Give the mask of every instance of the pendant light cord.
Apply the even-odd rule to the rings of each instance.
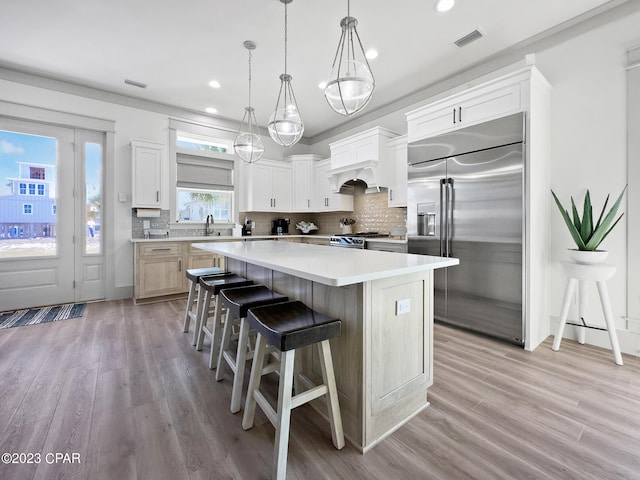
[[[285,56],[284,73],[287,74],[287,46],[288,34],[287,36],[288,26],[287,3],[285,3],[285,33],[285,39],[284,37],[285,43],[284,41],[285,49]]]
[[[249,90],[249,107],[251,107],[251,83],[252,77],[251,72],[251,68],[252,52],[250,48],[249,50],[249,56],[248,60],[249,72],[248,78],[249,84],[248,92]]]

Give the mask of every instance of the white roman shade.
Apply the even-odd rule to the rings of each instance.
[[[177,187],[197,189],[222,190],[233,191],[233,186],[234,162],[230,160],[193,155],[177,152],[177,166],[176,183]]]

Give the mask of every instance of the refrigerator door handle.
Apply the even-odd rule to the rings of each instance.
[[[453,220],[453,214],[454,208],[453,204],[454,186],[454,182],[452,178],[448,178],[447,181],[446,191],[447,215],[446,223],[447,225],[446,248],[446,256],[449,257],[453,255],[452,248]]]
[[[440,256],[445,256],[445,251],[446,231],[445,233],[446,225],[445,214],[446,210],[445,205],[445,198],[444,186],[446,182],[445,177],[440,180],[440,209],[439,222],[440,244]]]

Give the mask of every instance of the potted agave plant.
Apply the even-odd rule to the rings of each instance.
[[[609,198],[608,194],[601,212],[596,223],[594,225],[592,208],[589,189],[585,195],[581,219],[572,196],[571,201],[572,215],[565,209],[554,192],[551,192],[573,239],[577,245],[578,249],[570,249],[570,258],[579,263],[597,263],[603,261],[609,252],[605,250],[597,250],[600,244],[618,223],[624,214],[622,213],[616,218],[618,210],[627,186],[623,190],[609,211],[605,214]]]

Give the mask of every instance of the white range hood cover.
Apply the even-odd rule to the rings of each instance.
[[[380,183],[381,179],[379,173],[378,160],[368,160],[328,170],[329,180],[332,192],[338,193],[343,185],[358,180],[367,184],[367,193],[374,191],[380,191],[385,188]]]

